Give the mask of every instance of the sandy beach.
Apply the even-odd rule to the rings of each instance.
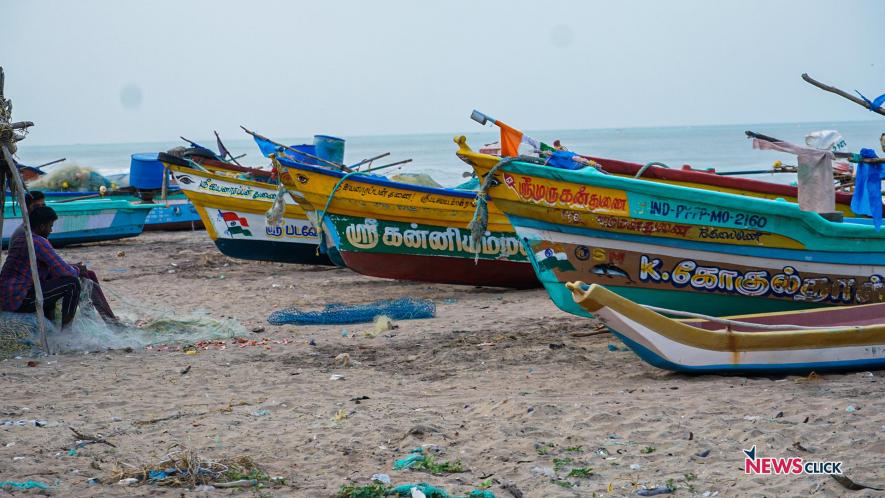
[[[848,490],[829,476],[744,476],[744,450],[756,446],[759,455],[843,462],[844,474],[859,483],[885,488],[882,456],[885,452],[885,373],[868,372],[812,377],[758,378],[678,375],[650,367],[607,334],[587,335],[594,330],[589,322],[558,311],[542,290],[514,291],[401,282],[365,277],[348,270],[239,261],[221,256],[203,232],[147,233],[135,239],[60,250],[67,260],[89,262],[113,293],[148,307],[185,314],[200,309],[215,317],[233,317],[246,328],[245,341],[226,341],[188,355],[178,347],[67,354],[0,361],[0,420],[45,419],[47,427],[0,425],[0,480],[44,482],[54,496],[270,496],[333,497],[343,484],[368,484],[373,473],[388,474],[394,484],[428,482],[459,496],[483,486],[499,497],[635,496],[641,488],[670,487],[670,496],[885,496],[881,490]],[[231,489],[193,490],[144,484],[128,486],[109,481],[117,465],[155,465],[178,444],[217,460],[247,456],[280,482],[255,490]],[[373,324],[338,326],[270,326],[265,320],[272,311],[288,307],[317,308],[331,302],[358,303],[401,297],[429,298],[438,305],[435,319],[397,322],[398,328],[374,334]],[[418,446],[439,461],[461,461],[464,472],[437,475],[413,470],[394,471],[393,464]],[[91,444],[70,452],[76,439],[69,426],[84,434],[100,434],[113,445]],[[349,366],[335,359],[347,352]]]

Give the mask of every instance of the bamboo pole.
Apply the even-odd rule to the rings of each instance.
[[[881,115],[885,115],[885,109],[879,108],[875,109],[871,109],[869,105],[863,100],[848,93],[838,88],[827,85],[817,81],[810,77],[807,73],[802,73],[802,79],[811,84],[825,91],[833,93],[853,102],[865,108]]]
[[[3,193],[1,198],[3,210],[0,214],[1,221],[5,211],[5,184],[9,183],[12,188],[14,180],[14,191],[22,208],[22,219],[29,256],[29,262],[34,288],[36,303],[36,312],[41,344],[46,355],[50,353],[48,341],[46,334],[43,304],[43,295],[38,270],[30,223],[26,206],[24,185],[13,157],[10,147],[14,150],[15,142],[24,138],[24,134],[17,134],[14,130],[25,130],[34,124],[28,121],[10,123],[12,104],[5,97],[4,91],[5,81],[5,74],[2,67],[0,67],[0,124],[9,129],[8,137],[0,133],[0,149],[2,149],[2,162],[5,166],[5,170],[1,176],[4,180],[0,183]],[[2,236],[2,222],[0,222],[0,236]]]
[[[51,353],[45,329],[43,303],[43,294],[39,276],[31,228],[27,210],[27,206],[24,193],[24,185],[20,175],[10,152],[4,143],[1,147],[7,167],[7,171],[14,181],[14,190],[22,209],[22,219],[29,256],[29,260],[36,301],[36,312],[41,342],[44,351],[47,355]]]
[[[38,166],[34,166],[35,169],[41,169],[61,162],[66,161],[66,158],[61,158],[45,163],[44,163]]]

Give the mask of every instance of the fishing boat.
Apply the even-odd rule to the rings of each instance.
[[[162,153],[158,157],[170,171],[179,186],[196,209],[210,237],[220,251],[227,256],[241,259],[303,264],[332,265],[329,257],[318,250],[319,240],[316,230],[308,220],[302,208],[289,198],[285,199],[283,222],[280,226],[272,226],[267,224],[265,215],[271,208],[278,195],[278,185],[244,179],[220,167],[215,168],[198,166],[181,158]]]
[[[775,200],[782,199],[791,202],[797,202],[798,190],[796,186],[757,180],[750,178],[719,174],[713,169],[696,169],[685,165],[680,169],[670,168],[661,163],[655,162],[642,164],[588,155],[579,156],[596,163],[601,170],[614,175],[648,180],[662,183],[692,187],[721,192]],[[473,167],[475,171],[483,175],[501,160],[502,156],[473,151],[467,143],[466,136],[457,136],[455,142],[459,148],[456,154],[461,160]],[[836,192],[836,210],[847,216],[854,216],[850,207],[852,194],[844,192]]]
[[[99,192],[69,192],[47,191],[43,192],[48,202],[62,201],[69,202],[73,200],[102,198],[127,201],[133,203],[150,204],[152,208],[145,219],[144,230],[171,230],[194,229],[202,228],[202,222],[194,207],[178,187],[170,188],[165,201],[159,198],[159,193],[149,193],[139,192],[131,188],[124,188],[103,194]]]
[[[726,319],[700,318],[677,320],[640,305],[599,285],[574,282],[566,284],[575,303],[599,320],[644,361],[658,368],[687,373],[746,374],[806,374],[811,372],[885,369],[885,303],[880,303],[838,308],[821,308],[810,310],[731,316]]]
[[[509,158],[490,169],[475,167],[481,178],[491,175],[488,192],[493,204],[507,214],[549,295],[561,308],[579,315],[588,315],[585,309],[576,307],[564,283],[579,280],[600,284],[638,303],[716,315],[864,304],[885,301],[885,234],[876,230],[870,219],[847,218],[833,222],[816,212],[804,211],[795,203],[700,189],[607,174],[591,167],[571,171],[550,167],[533,158]]]
[[[81,199],[68,202],[47,202],[47,206],[52,207],[58,216],[49,239],[55,247],[81,243],[105,241],[137,236],[142,232],[146,218],[153,206],[117,199]],[[7,246],[12,233],[21,225],[22,207],[8,200],[4,207],[4,218],[2,238],[3,247]]]
[[[374,277],[440,283],[517,288],[531,288],[540,286],[526,255],[504,215],[493,207],[489,208],[487,229],[483,234],[477,252],[468,227],[472,219],[476,198],[476,191],[423,186],[400,182],[372,174],[353,174],[301,163],[279,156],[275,163],[281,171],[280,178],[317,225],[321,226],[325,244],[340,256],[346,266],[360,273]]]

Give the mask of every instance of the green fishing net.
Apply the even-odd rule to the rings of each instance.
[[[112,183],[106,178],[91,168],[74,165],[65,165],[58,168],[34,181],[29,183],[29,188],[37,190],[52,191],[85,192],[93,192],[98,191],[101,186],[108,188],[112,188]]]

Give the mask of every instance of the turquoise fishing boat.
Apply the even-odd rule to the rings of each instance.
[[[847,218],[835,222],[790,202],[757,198],[609,175],[592,168],[566,170],[533,163],[531,157],[504,161],[491,170],[477,170],[478,175],[492,174],[487,192],[494,205],[506,214],[513,225],[540,280],[560,309],[586,317],[591,313],[576,304],[565,284],[574,280],[601,285],[637,303],[712,315],[730,315],[885,302],[885,232],[877,231],[870,219]]]
[[[165,201],[159,198],[159,192],[151,201],[152,208],[146,218],[144,225],[144,230],[174,230],[202,228],[203,224],[196,209],[187,198],[180,188],[172,188],[168,193]],[[103,196],[98,192],[51,192],[43,192],[49,202],[82,198],[98,198]],[[109,192],[103,198],[126,201],[132,203],[139,203],[148,202],[134,192],[134,189],[128,188],[120,191]]]
[[[66,202],[47,202],[47,206],[52,207],[60,217],[55,223],[49,239],[55,247],[91,242],[105,241],[137,236],[143,231],[146,218],[155,205],[138,203],[115,199],[82,199]],[[8,245],[9,238],[21,222],[22,211],[20,205],[7,201],[4,207],[4,217],[2,241],[4,247]]]

